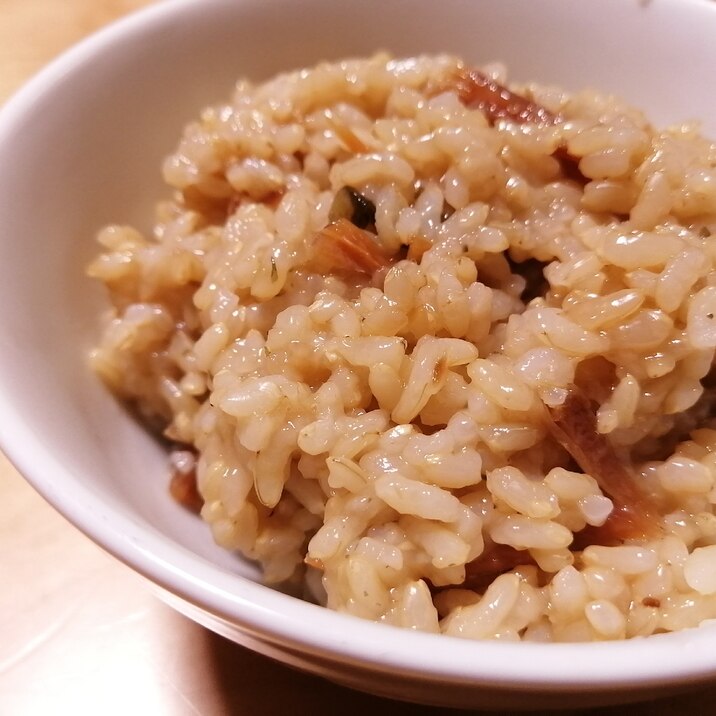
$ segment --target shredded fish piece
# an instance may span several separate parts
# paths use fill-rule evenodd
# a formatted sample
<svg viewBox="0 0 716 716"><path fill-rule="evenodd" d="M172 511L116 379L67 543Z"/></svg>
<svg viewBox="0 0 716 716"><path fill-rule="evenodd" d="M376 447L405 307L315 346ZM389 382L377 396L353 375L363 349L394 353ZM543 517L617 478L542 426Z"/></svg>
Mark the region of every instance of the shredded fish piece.
<svg viewBox="0 0 716 716"><path fill-rule="evenodd" d="M188 472L183 472L179 470L175 470L172 475L169 486L169 492L173 499L184 507L193 512L199 513L204 503L203 499L198 491L196 479L196 473L193 469Z"/></svg>
<svg viewBox="0 0 716 716"><path fill-rule="evenodd" d="M419 262L421 259L424 253L432 247L432 243L422 236L415 236L409 241L406 258L413 261Z"/></svg>
<svg viewBox="0 0 716 716"><path fill-rule="evenodd" d="M346 219L341 218L329 224L317 233L312 242L310 267L317 271L327 273L357 273L371 276L377 271L390 265L390 259L384 252L370 232L360 229Z"/></svg>
<svg viewBox="0 0 716 716"><path fill-rule="evenodd" d="M501 119L511 120L520 123L533 123L547 125L555 123L560 118L544 107L515 93L478 70L468 68L464 68L455 76L455 87L461 101L468 107L481 110L492 124Z"/></svg>
<svg viewBox="0 0 716 716"><path fill-rule="evenodd" d="M582 470L596 480L600 488L614 502L614 509L605 523L599 527L589 527L580 533L580 543L586 544L590 543L605 544L627 539L637 538L648 539L656 536L659 522L659 512L652 500L638 485L631 470L618 455L607 437L597 432L597 419L589 398L576 386L572 386L563 405L548 409L551 435L572 457Z"/></svg>
<svg viewBox="0 0 716 716"><path fill-rule="evenodd" d="M519 566L536 564L528 550L518 550L508 545L493 543L477 558L466 564L465 581L459 586L469 589L484 590L493 582L496 577Z"/></svg>
<svg viewBox="0 0 716 716"><path fill-rule="evenodd" d="M349 151L355 154L365 153L369 151L369 147L359 138L351 128L335 119L330 123L337 137L345 146Z"/></svg>
<svg viewBox="0 0 716 716"><path fill-rule="evenodd" d="M528 123L546 126L563 121L563 116L553 113L545 107L514 92L478 70L469 68L464 68L452 78L452 84L463 104L470 108L482 111L492 126L500 119L524 124ZM552 156L559 161L565 177L583 184L587 181L579 168L579 159L571 155L564 146L559 146Z"/></svg>

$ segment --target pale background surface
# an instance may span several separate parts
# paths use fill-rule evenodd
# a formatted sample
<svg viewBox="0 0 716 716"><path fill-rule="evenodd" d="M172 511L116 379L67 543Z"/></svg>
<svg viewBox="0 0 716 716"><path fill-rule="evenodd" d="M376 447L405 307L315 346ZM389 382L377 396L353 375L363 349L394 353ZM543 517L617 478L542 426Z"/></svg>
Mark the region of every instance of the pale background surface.
<svg viewBox="0 0 716 716"><path fill-rule="evenodd" d="M369 714L373 716L414 714L435 716L444 710L413 706L360 694L291 670L222 639L174 612L151 595L139 578L101 551L49 507L0 455L0 716L64 715L201 716L277 714ZM66 47L111 20L141 6L150 0L0 0L0 104L27 78ZM716 687L684 696L636 706L588 711L592 714L716 714Z"/></svg>

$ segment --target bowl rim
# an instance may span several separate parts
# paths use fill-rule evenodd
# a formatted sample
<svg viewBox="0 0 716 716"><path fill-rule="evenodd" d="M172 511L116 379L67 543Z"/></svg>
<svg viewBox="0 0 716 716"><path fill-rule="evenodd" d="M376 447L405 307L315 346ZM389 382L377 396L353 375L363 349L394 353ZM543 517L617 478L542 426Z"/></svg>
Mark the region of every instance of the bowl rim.
<svg viewBox="0 0 716 716"><path fill-rule="evenodd" d="M598 686L607 690L636 685L662 685L704 680L716 676L716 653L712 647L716 627L711 625L673 633L616 642L551 644L475 641L417 632L367 621L313 605L236 575L179 546L150 526L103 502L48 451L18 408L0 394L0 445L25 479L60 513L106 551L160 587L208 613L266 641L351 665L443 682L508 686L514 689L557 689L573 691ZM136 35L160 27L172 18L233 4L227 0L165 0L132 13L100 29L60 55L25 84L0 110L0 148L22 129L23 121L35 104L58 81L80 72L96 55L111 51ZM716 3L707 5L705 0L662 0L682 11L694 9L712 13L716 28ZM238 0L244 5L258 4L261 0ZM71 491L57 489L57 484L73 486Z"/></svg>

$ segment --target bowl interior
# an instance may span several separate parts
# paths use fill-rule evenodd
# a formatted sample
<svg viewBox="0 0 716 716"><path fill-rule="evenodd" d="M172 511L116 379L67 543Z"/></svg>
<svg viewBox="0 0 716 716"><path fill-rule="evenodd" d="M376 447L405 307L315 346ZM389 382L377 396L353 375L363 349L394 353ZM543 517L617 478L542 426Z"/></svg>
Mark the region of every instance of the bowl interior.
<svg viewBox="0 0 716 716"><path fill-rule="evenodd" d="M576 89L587 86L614 92L647 111L657 124L700 118L706 133L716 137L716 95L703 91L716 61L716 5L700 0L663 0L647 3L606 0L598 4L514 0L366 1L349 5L321 0L241 0L162 3L88 40L45 71L5 108L0 124L0 360L0 440L11 458L45 496L106 548L138 567L138 552L150 550L147 534L168 544L167 560L182 553L187 569L209 569L203 574L259 578L253 566L213 546L208 529L168 498L164 451L110 397L87 366L86 356L97 335L103 292L84 276L84 267L97 250L93 236L106 223L130 223L149 229L153 203L163 195L159 170L161 159L173 148L183 125L205 105L226 98L239 75L260 79L279 71L334 58L386 49L399 56L438 51L455 52L476 63L505 61L512 77ZM152 578L171 586L170 564ZM125 520L118 529L117 514Z"/></svg>

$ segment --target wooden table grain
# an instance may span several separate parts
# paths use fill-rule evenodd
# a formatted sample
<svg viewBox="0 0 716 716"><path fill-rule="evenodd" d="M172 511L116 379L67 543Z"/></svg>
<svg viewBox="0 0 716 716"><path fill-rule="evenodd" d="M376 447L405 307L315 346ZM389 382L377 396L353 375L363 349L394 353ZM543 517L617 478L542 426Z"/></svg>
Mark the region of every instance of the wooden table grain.
<svg viewBox="0 0 716 716"><path fill-rule="evenodd" d="M49 507L0 454L0 714L10 716L64 715L141 716L205 716L277 714L359 714L385 715L422 714L435 716L444 710L409 705L357 693L285 667L224 640L174 612L152 596L137 575L110 558ZM150 3L146 0L0 0L0 104L38 69L72 43L121 15ZM629 707L592 710L591 714L716 713L716 687L683 696Z"/></svg>

